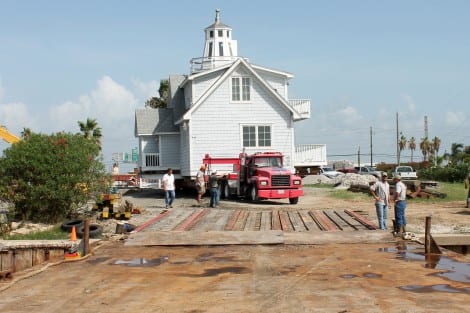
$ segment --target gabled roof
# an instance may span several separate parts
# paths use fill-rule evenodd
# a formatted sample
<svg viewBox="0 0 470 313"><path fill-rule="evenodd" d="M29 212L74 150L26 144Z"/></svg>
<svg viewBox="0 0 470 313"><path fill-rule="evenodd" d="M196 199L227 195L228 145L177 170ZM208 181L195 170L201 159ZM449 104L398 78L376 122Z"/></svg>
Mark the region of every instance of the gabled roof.
<svg viewBox="0 0 470 313"><path fill-rule="evenodd" d="M168 108L160 108L156 109L150 108L145 108L143 109L137 109L135 113L135 136L148 135L152 135L164 133L179 133L179 128L175 125L173 115L173 110Z"/></svg>
<svg viewBox="0 0 470 313"><path fill-rule="evenodd" d="M285 99L280 95L259 75L255 69L266 71L269 71L276 74L286 76L287 79L293 77L290 73L271 70L270 69L257 66L253 66L241 57L227 67L228 67L224 74L219 77L201 96L183 116L183 117L176 122L179 123L183 120L189 120L193 112L216 90L239 66L245 67L260 83L267 91L270 94L276 99L288 110L294 115L294 119L300 118L300 114L289 104L288 100ZM188 80L194 79L194 76L199 77L204 76L204 74L208 74L208 72L202 72L188 77ZM218 68L219 71L222 68Z"/></svg>

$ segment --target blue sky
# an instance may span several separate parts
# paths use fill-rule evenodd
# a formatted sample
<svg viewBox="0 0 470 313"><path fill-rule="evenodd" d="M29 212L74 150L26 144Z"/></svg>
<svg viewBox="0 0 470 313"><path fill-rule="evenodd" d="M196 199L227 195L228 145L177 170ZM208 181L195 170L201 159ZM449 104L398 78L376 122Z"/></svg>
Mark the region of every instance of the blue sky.
<svg viewBox="0 0 470 313"><path fill-rule="evenodd" d="M189 59L202 56L204 37L203 29L213 23L216 9L220 8L222 22L232 27L234 39L238 40L238 53L256 64L293 73L288 96L293 99L311 99L311 119L296 124L296 143L326 143L329 159L355 159L360 147L363 162L370 160L370 127L372 131L374 162L395 161L396 115L398 111L399 130L408 138L413 136L419 141L424 135L424 117L428 118L428 137L441 137L442 145L439 154L449 151L452 143L470 144L470 1L447 1L360 1L306 1L189 1L110 1L50 1L1 0L0 5L0 123L18 136L25 126L36 132L79 131L77 121L95 117L103 130L103 152L108 168L114 152L129 152L138 144L133 132L135 108L143 108L145 100L157 94L159 81L171 74L189 74ZM411 153L405 150L403 158L408 159ZM7 148L8 144L1 142L0 149ZM422 156L418 150L414 156Z"/></svg>

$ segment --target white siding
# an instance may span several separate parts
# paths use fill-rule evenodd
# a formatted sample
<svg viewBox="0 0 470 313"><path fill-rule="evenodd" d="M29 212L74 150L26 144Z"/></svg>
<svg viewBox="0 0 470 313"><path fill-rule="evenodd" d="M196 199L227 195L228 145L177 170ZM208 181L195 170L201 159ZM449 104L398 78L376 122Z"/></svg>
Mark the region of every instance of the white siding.
<svg viewBox="0 0 470 313"><path fill-rule="evenodd" d="M278 94L287 99L287 90L286 79L284 76L276 75L272 73L261 71L258 72L258 73Z"/></svg>
<svg viewBox="0 0 470 313"><path fill-rule="evenodd" d="M229 77L191 116L191 174L194 175L199 167L206 152L213 156L230 157L238 156L242 151L241 125L271 124L272 148L261 148L246 149L247 154L262 151L279 151L285 155L286 166L292 169L294 134L291 118L291 113L280 104L269 94L267 90L252 77L251 102L247 103L231 103L230 85L231 77ZM248 74L244 71L238 71L233 76Z"/></svg>
<svg viewBox="0 0 470 313"><path fill-rule="evenodd" d="M213 73L194 79L193 83L193 87L192 102L196 103L201 96L210 88L221 75L223 75L223 71L218 71Z"/></svg>
<svg viewBox="0 0 470 313"><path fill-rule="evenodd" d="M180 135L164 135L160 137L160 167L165 168L170 167L180 169Z"/></svg>

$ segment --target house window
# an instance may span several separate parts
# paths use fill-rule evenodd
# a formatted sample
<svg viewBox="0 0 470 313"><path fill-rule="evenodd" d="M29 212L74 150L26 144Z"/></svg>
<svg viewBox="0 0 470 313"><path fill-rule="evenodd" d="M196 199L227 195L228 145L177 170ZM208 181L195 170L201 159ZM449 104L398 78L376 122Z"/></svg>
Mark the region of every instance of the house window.
<svg viewBox="0 0 470 313"><path fill-rule="evenodd" d="M265 125L248 125L242 127L243 135L243 147L271 147L271 126Z"/></svg>
<svg viewBox="0 0 470 313"><path fill-rule="evenodd" d="M248 77L233 77L232 80L232 101L242 101L247 102L251 100L250 92L251 84L251 79Z"/></svg>
<svg viewBox="0 0 470 313"><path fill-rule="evenodd" d="M218 37L223 37L223 30L218 30Z"/></svg>
<svg viewBox="0 0 470 313"><path fill-rule="evenodd" d="M211 41L209 44L209 51L208 56L211 57L212 57L213 44Z"/></svg>
<svg viewBox="0 0 470 313"><path fill-rule="evenodd" d="M212 38L214 37L214 32L212 29L209 33L209 37Z"/></svg>

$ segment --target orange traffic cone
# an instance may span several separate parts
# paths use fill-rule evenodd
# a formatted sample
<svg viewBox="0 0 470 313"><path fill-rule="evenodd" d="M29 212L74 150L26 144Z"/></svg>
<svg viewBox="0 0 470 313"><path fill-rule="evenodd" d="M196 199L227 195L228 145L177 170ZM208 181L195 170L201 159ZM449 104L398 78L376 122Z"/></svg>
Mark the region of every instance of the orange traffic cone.
<svg viewBox="0 0 470 313"><path fill-rule="evenodd" d="M77 239L76 231L75 226L72 226L72 228L70 236L70 240L72 241L76 241Z"/></svg>

